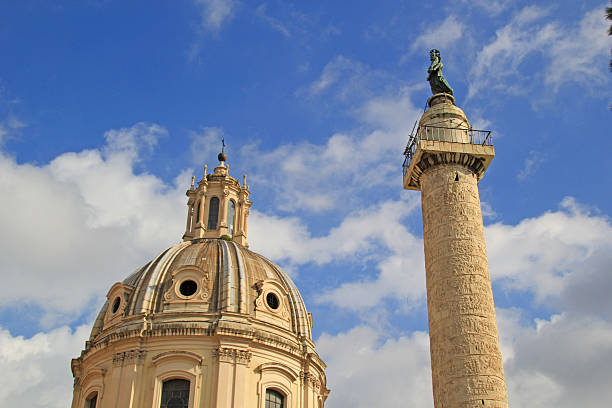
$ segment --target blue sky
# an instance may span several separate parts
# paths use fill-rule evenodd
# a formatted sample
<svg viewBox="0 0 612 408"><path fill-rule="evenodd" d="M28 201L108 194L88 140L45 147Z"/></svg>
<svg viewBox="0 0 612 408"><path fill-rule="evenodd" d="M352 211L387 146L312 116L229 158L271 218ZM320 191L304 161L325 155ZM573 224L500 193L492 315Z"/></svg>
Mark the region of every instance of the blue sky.
<svg viewBox="0 0 612 408"><path fill-rule="evenodd" d="M248 236L251 248L276 261L295 279L315 320L314 333L319 352L328 363L329 407L432 406L429 363L419 192L401 191L402 151L430 93L426 78L429 48L441 49L446 77L474 128L492 130L497 155L480 185L490 263L511 406L594 407L611 398L609 367L612 363L612 274L611 133L612 75L608 69L611 42L602 1L538 1L483 0L436 2L399 1L303 2L212 0L152 2L26 0L0 3L0 183L3 204L0 219L0 270L4 283L0 293L0 405L66 406L71 398L70 358L78 355L108 288L183 236L186 191L192 174L200 177L205 163L214 167L221 137L225 137L232 176L248 175L253 203ZM9 374L26 366L29 388Z"/></svg>

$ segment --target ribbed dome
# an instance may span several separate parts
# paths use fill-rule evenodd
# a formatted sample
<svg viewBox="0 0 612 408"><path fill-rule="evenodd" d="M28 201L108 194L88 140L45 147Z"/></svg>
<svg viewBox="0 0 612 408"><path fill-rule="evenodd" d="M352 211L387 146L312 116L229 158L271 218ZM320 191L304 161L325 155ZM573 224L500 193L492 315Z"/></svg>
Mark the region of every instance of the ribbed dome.
<svg viewBox="0 0 612 408"><path fill-rule="evenodd" d="M270 331L296 335L298 339L311 339L311 320L300 294L291 279L276 265L264 257L234 242L221 239L196 239L178 244L167 249L151 261L130 275L121 283L114 284L107 296L108 300L100 312L92 330L90 341L96 343L111 334L140 327L147 328L147 324L180 326L213 328L220 320L238 322L244 327L254 323L260 328L268 327Z"/></svg>

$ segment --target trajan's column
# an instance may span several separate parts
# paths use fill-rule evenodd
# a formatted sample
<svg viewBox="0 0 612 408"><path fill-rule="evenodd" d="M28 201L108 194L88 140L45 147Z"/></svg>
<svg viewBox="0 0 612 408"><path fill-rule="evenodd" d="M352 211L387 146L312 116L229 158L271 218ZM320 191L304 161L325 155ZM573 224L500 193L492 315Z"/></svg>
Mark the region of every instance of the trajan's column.
<svg viewBox="0 0 612 408"><path fill-rule="evenodd" d="M431 360L434 402L435 408L452 408L483 407L508 408L508 402L486 251L478 188L478 183L495 155L489 132L472 129L463 111L455 105L452 89L441 74L442 65L439 50L430 50L431 65L428 71L433 96L428 99L428 105L409 141L405 154L403 185L406 190L421 190Z"/></svg>

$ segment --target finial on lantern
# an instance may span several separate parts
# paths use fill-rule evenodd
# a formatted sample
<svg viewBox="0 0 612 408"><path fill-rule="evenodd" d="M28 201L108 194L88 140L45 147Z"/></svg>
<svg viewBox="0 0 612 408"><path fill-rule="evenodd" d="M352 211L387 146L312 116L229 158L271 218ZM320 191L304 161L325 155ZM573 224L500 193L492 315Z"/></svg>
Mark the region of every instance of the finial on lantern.
<svg viewBox="0 0 612 408"><path fill-rule="evenodd" d="M195 176L192 176L191 181L191 189L194 189L195 183Z"/></svg>
<svg viewBox="0 0 612 408"><path fill-rule="evenodd" d="M220 154L219 152L218 158L219 162L223 163L227 160L227 156L224 152L224 148L226 147L224 140L224 138L222 138L222 150Z"/></svg>

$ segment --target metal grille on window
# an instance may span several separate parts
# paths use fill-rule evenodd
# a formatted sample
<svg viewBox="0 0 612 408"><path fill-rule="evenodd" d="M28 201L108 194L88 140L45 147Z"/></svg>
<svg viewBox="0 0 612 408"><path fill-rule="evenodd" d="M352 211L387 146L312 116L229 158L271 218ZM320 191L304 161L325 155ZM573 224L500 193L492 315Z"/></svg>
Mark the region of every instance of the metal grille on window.
<svg viewBox="0 0 612 408"><path fill-rule="evenodd" d="M284 408L284 396L275 390L267 389L266 392L266 401L265 408Z"/></svg>
<svg viewBox="0 0 612 408"><path fill-rule="evenodd" d="M161 404L160 408L188 408L190 383L188 380L178 379L164 381L162 389Z"/></svg>
<svg viewBox="0 0 612 408"><path fill-rule="evenodd" d="M233 238L234 228L235 205L235 204L233 200L230 200L228 204L227 215L228 235Z"/></svg>
<svg viewBox="0 0 612 408"><path fill-rule="evenodd" d="M219 200L217 197L213 197L210 201L209 206L209 210L208 225L207 229L210 230L216 230L217 228L219 209Z"/></svg>

